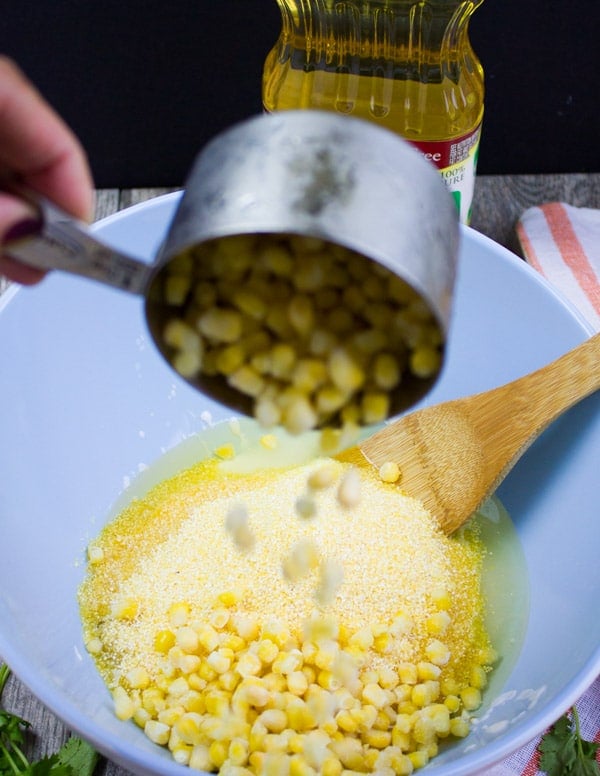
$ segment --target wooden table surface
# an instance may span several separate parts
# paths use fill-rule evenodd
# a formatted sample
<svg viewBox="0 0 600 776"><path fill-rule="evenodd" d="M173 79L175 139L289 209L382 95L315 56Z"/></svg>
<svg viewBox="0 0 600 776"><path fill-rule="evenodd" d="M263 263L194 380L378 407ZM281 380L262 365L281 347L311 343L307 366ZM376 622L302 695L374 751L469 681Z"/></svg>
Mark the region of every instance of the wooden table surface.
<svg viewBox="0 0 600 776"><path fill-rule="evenodd" d="M582 174L482 176L477 179L473 210L472 227L513 251L519 253L514 227L519 216L527 207L553 201L562 201L580 207L600 208L600 173ZM31 723L30 754L34 759L52 753L67 739L68 732L60 722L34 698L25 686L12 675L3 693L2 702L4 707L26 719ZM119 210L167 192L170 189L147 188L127 190L105 189L97 191L96 217L100 219ZM96 776L128 776L129 772L104 759L97 769ZM0 278L0 294L7 286L7 282Z"/></svg>

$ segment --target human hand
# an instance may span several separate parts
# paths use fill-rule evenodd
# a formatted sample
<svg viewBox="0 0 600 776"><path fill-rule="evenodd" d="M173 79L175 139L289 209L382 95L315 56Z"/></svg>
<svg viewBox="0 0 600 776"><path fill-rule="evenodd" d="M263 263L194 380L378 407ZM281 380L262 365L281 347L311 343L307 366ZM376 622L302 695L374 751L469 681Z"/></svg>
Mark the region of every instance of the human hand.
<svg viewBox="0 0 600 776"><path fill-rule="evenodd" d="M12 61L0 54L0 176L11 176L43 195L67 212L84 221L90 220L93 212L93 182L85 154L77 138ZM42 278L43 272L15 261L1 254L2 244L10 237L22 236L35 230L36 215L31 206L10 194L0 191L0 274L23 284L33 284Z"/></svg>

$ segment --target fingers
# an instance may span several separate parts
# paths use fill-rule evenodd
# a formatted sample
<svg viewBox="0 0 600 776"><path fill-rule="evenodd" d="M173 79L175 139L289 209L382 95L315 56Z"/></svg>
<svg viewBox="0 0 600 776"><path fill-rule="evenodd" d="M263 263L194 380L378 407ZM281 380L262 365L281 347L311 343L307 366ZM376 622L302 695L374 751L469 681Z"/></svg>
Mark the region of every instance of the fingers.
<svg viewBox="0 0 600 776"><path fill-rule="evenodd" d="M93 185L90 171L84 152L75 136L14 63L6 57L0 56L0 175L16 176L24 183L45 196L66 211L83 220L90 220L93 213ZM10 237L21 236L32 227L35 215L29 206L8 194L0 193L0 273L15 281L25 284L35 283L44 275L41 271L28 267L1 255L1 244Z"/></svg>
<svg viewBox="0 0 600 776"><path fill-rule="evenodd" d="M87 221L91 218L93 205L93 187L90 171L84 152L75 136L63 121L45 101L14 63L5 57L0 56L0 170L18 175L30 186L46 196L60 207L77 217Z"/></svg>
<svg viewBox="0 0 600 776"><path fill-rule="evenodd" d="M35 230L37 220L35 211L23 201L8 195L0 193L0 246L7 240L23 236ZM44 273L37 269L24 265L5 256L0 255L0 274L14 281L25 285L29 285L37 282L43 277Z"/></svg>

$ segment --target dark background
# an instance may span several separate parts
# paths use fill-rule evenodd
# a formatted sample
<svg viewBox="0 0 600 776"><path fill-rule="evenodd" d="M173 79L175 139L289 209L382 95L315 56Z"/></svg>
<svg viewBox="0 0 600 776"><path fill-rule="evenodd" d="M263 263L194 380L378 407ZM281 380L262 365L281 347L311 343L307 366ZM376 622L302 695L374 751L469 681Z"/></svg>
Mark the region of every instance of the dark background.
<svg viewBox="0 0 600 776"><path fill-rule="evenodd" d="M13 57L73 128L86 147L98 187L181 186L197 150L220 129L261 110L260 89L263 60L279 33L280 15L274 0L65 0L0 0L0 51ZM587 172L600 172L600 127L598 107L600 0L486 0L471 21L471 40L486 73L486 104L479 167L481 174Z"/></svg>

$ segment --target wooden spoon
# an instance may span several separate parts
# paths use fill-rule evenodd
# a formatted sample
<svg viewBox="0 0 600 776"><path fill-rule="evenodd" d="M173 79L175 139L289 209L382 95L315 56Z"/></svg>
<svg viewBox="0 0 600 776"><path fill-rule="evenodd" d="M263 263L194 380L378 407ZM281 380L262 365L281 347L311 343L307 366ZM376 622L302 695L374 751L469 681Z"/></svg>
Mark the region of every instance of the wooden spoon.
<svg viewBox="0 0 600 776"><path fill-rule="evenodd" d="M410 496L420 500L439 522L443 532L450 534L462 525L497 487L520 457L545 428L570 407L600 388L600 333L545 367L496 389L432 406L404 416L342 455L343 459L357 461L360 454L377 467L388 461L397 462L401 471L400 488Z"/></svg>

